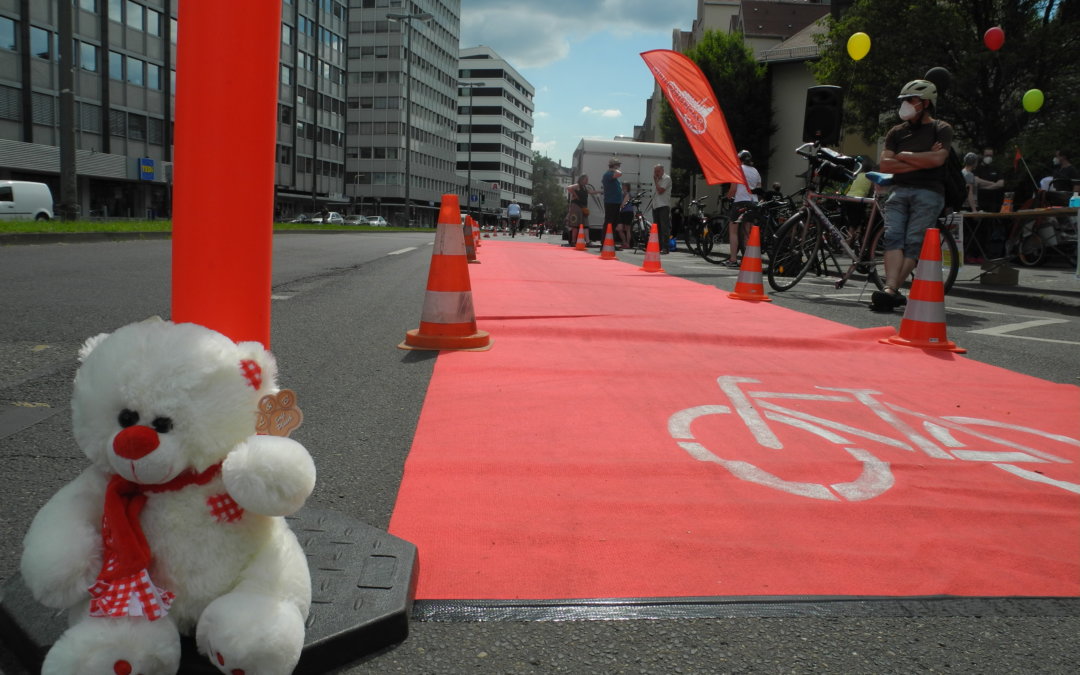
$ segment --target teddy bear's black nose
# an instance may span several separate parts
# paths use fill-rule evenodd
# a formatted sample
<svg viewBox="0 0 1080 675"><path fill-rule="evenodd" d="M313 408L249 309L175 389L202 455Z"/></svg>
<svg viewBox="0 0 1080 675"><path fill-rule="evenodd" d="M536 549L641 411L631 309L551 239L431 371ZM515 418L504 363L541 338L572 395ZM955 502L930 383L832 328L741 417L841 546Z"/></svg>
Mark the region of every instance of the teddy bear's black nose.
<svg viewBox="0 0 1080 675"><path fill-rule="evenodd" d="M142 458L154 451L160 443L157 431L145 426L131 426L124 429L114 438L113 445L114 452L123 459L136 460Z"/></svg>

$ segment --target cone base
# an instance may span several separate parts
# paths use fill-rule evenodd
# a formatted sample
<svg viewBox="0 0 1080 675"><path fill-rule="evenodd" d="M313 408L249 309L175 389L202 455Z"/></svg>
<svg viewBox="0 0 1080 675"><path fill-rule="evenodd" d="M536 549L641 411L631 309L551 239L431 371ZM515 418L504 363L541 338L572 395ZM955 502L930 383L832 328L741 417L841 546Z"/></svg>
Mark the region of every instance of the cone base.
<svg viewBox="0 0 1080 675"><path fill-rule="evenodd" d="M902 337L898 334L890 337L878 339L880 343L939 351L948 351L956 353L966 353L967 349L959 347L953 342L948 340L931 342L927 340L914 340Z"/></svg>
<svg viewBox="0 0 1080 675"><path fill-rule="evenodd" d="M617 260L617 257L614 252L601 252L599 259L604 260Z"/></svg>
<svg viewBox="0 0 1080 675"><path fill-rule="evenodd" d="M659 272L664 272L664 270L660 267L651 268L641 267L640 270L641 271L654 273Z"/></svg>
<svg viewBox="0 0 1080 675"><path fill-rule="evenodd" d="M728 295L729 298L748 301L772 302L773 299L763 294L747 294L735 292L730 292Z"/></svg>
<svg viewBox="0 0 1080 675"><path fill-rule="evenodd" d="M414 329L406 332L405 340L398 345L398 349L413 350L431 350L484 351L491 349L492 341L488 332L484 331L478 331L474 334L466 336L439 336L423 335L419 333L419 329Z"/></svg>

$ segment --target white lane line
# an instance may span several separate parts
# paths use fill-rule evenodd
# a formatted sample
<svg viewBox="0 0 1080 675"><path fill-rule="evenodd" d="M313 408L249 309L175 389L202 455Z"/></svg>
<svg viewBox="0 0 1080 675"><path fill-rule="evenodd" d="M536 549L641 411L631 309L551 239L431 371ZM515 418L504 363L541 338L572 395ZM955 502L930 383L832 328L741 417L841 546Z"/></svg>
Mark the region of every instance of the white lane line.
<svg viewBox="0 0 1080 675"><path fill-rule="evenodd" d="M292 299L293 295L285 295L271 294L271 301L280 301Z"/></svg>
<svg viewBox="0 0 1080 675"><path fill-rule="evenodd" d="M401 249L394 251L388 253L387 255L400 255L412 251L417 250L418 247L409 247L407 248Z"/></svg>
<svg viewBox="0 0 1080 675"><path fill-rule="evenodd" d="M1022 339L1052 343L1080 345L1080 342L1018 335L1012 333L1016 331L1048 325L1070 323L1070 320L1058 319L1041 319L1031 321L1009 324L983 329L967 331L969 333L988 335L999 337Z"/></svg>

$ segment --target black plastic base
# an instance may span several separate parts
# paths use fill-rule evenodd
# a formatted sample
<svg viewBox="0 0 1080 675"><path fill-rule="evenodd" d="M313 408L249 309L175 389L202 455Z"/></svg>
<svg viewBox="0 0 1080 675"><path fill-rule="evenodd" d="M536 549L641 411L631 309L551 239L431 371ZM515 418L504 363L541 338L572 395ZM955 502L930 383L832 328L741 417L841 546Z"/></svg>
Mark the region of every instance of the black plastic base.
<svg viewBox="0 0 1080 675"><path fill-rule="evenodd" d="M408 623L414 597L418 565L417 549L413 544L336 512L305 508L288 520L307 556L312 580L312 604L307 622L306 641L296 673L321 673L357 660L404 640L408 635ZM39 672L44 655L67 627L66 617L42 606L34 600L20 576L16 575L6 583L0 596L0 640L33 672ZM181 669L184 673L218 673L205 658L198 654L193 639L184 639Z"/></svg>

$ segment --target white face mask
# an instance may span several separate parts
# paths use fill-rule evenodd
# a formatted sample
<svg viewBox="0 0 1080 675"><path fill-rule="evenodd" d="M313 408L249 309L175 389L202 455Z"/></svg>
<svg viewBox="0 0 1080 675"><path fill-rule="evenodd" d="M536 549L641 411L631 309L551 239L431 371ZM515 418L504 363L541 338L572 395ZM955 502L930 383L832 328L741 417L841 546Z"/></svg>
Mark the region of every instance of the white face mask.
<svg viewBox="0 0 1080 675"><path fill-rule="evenodd" d="M993 160L993 156L984 156L982 161L986 164L991 164Z"/></svg>
<svg viewBox="0 0 1080 675"><path fill-rule="evenodd" d="M901 119L905 121L913 120L918 114L915 106L908 101L904 101L901 105L898 114Z"/></svg>
<svg viewBox="0 0 1080 675"><path fill-rule="evenodd" d="M1055 156L1052 159L1052 163L1055 167L1056 166L1060 165L1060 161L1059 157Z"/></svg>

